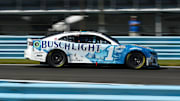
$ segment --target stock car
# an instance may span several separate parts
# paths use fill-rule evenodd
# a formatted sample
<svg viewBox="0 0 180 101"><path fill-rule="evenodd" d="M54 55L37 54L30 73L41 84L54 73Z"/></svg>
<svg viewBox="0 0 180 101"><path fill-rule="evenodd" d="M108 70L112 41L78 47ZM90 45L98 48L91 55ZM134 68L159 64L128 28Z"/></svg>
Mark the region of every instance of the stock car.
<svg viewBox="0 0 180 101"><path fill-rule="evenodd" d="M150 67L148 66L158 67L157 58L157 54L154 50L150 48L137 45L123 44L120 43L116 40L105 34L97 32L85 31L74 31L70 32L64 32L39 39L27 39L27 49L25 50L24 57L28 59L42 62L47 63L52 67L61 67L65 65L63 64L70 63L97 64L124 64L131 68L135 69L139 69L143 67Z"/></svg>

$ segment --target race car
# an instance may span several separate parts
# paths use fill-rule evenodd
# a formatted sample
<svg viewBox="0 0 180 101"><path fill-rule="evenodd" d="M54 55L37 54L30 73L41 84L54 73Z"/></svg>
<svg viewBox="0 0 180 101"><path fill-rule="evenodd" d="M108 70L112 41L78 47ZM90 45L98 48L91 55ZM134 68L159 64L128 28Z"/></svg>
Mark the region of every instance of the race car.
<svg viewBox="0 0 180 101"><path fill-rule="evenodd" d="M116 40L105 34L97 32L85 31L73 31L71 32L64 32L39 39L27 39L27 49L25 50L24 57L28 59L42 62L47 63L52 67L61 67L68 63L72 63L103 64L124 64L131 68L135 69L139 69L143 67L147 67L151 66L158 67L157 58L157 54L154 50L150 48L137 45L132 45L122 44L120 43Z"/></svg>

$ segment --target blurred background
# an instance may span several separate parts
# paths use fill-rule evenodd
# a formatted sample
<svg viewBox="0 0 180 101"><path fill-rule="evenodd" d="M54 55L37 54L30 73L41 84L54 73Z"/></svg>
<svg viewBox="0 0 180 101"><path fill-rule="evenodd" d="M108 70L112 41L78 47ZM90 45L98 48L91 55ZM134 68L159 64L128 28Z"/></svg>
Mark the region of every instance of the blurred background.
<svg viewBox="0 0 180 101"><path fill-rule="evenodd" d="M135 36L180 36L180 0L0 0L0 34L3 35L45 35L59 31L64 31L85 30L96 31L106 33L109 35L126 36L130 35L131 32L136 31ZM82 16L82 18L77 21L72 21L71 23L67 23L67 18L71 17L74 16ZM136 25L132 25L134 19L136 21Z"/></svg>

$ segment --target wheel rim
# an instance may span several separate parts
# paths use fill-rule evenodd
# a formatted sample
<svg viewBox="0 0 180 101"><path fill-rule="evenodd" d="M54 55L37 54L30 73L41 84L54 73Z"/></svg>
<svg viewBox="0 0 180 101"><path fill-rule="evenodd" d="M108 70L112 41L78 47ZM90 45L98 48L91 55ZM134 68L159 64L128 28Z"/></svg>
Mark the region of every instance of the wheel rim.
<svg viewBox="0 0 180 101"><path fill-rule="evenodd" d="M141 65L142 65L143 61L143 56L140 54L132 54L129 58L129 63L135 67L137 67Z"/></svg>
<svg viewBox="0 0 180 101"><path fill-rule="evenodd" d="M64 58L62 54L55 52L57 53L53 53L51 57L52 62L54 65L58 65L63 63Z"/></svg>

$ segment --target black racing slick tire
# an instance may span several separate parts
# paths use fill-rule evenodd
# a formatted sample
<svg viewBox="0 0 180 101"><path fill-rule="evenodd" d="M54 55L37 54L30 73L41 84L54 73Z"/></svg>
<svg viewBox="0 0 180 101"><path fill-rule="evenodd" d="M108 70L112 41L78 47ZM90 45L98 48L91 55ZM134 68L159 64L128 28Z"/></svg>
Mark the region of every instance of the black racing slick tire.
<svg viewBox="0 0 180 101"><path fill-rule="evenodd" d="M65 53L61 51L55 50L56 51L51 51L48 55L48 59L47 57L48 64L52 67L56 67L56 68L64 66L64 64L65 64L67 60L66 55Z"/></svg>
<svg viewBox="0 0 180 101"><path fill-rule="evenodd" d="M134 69L140 69L145 65L146 59L144 55L142 53L138 52L131 52L133 53L129 53L126 58L126 65L131 68Z"/></svg>

